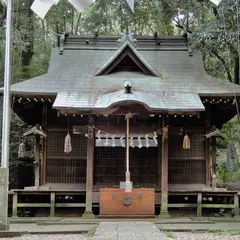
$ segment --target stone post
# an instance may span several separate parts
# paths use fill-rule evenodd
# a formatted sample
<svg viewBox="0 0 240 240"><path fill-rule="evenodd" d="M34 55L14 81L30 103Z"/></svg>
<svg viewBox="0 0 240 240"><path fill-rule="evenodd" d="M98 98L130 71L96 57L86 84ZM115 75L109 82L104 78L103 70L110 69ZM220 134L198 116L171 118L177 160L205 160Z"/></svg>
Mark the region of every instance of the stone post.
<svg viewBox="0 0 240 240"><path fill-rule="evenodd" d="M0 230L7 230L9 229L8 214L8 186L9 176L9 172L8 168L0 168Z"/></svg>

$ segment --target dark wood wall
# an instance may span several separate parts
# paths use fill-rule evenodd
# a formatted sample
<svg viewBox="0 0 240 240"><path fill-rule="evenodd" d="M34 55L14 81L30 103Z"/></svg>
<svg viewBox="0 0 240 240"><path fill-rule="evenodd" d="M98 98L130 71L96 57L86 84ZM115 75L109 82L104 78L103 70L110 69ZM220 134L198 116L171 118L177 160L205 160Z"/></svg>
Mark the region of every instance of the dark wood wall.
<svg viewBox="0 0 240 240"><path fill-rule="evenodd" d="M64 154L64 140L68 130L57 130L49 130L47 134L47 150L46 183L63 183L74 184L85 183L86 179L87 144L87 138L83 135L71 134L72 144L73 151L69 154ZM183 149L182 145L184 134L177 134L170 131L169 140L169 184L188 184L205 183L206 175L205 146L205 141L204 134L193 132L188 133L191 141L191 149ZM94 168L94 184L119 185L119 181L124 181L125 177L125 153L126 149L122 147L95 147ZM140 148L130 148L130 163L131 179L135 185L145 186L143 185L153 184L158 185L160 176L158 174L160 166L158 158L162 156L157 147Z"/></svg>

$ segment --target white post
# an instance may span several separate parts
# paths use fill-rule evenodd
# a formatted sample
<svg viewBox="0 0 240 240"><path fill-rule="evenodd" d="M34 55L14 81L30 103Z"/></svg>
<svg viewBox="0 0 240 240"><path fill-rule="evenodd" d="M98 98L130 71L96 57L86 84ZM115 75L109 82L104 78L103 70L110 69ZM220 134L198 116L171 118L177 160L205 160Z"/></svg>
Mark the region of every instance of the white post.
<svg viewBox="0 0 240 240"><path fill-rule="evenodd" d="M127 114L126 117L126 183L125 192L131 192L132 187L131 184L130 179L129 162L129 135L130 129L129 131L130 126L128 125L130 125L129 121L131 116L129 115L131 114Z"/></svg>
<svg viewBox="0 0 240 240"><path fill-rule="evenodd" d="M4 82L4 92L3 107L2 130L2 155L1 159L0 178L0 230L9 230L8 215L8 198L9 168L8 170L9 162L9 147L10 125L10 90L11 68L10 54L11 50L11 24L12 0L7 0L6 5L7 5L6 26L6 30L5 53L5 59Z"/></svg>
<svg viewBox="0 0 240 240"><path fill-rule="evenodd" d="M10 125L10 93L11 71L11 63L10 59L11 45L11 22L12 0L7 0L7 14L6 19L7 17L6 26L6 32L5 53L5 60L4 81L4 90L3 109L2 138L2 150L1 167L4 168L8 168L9 162L9 147Z"/></svg>

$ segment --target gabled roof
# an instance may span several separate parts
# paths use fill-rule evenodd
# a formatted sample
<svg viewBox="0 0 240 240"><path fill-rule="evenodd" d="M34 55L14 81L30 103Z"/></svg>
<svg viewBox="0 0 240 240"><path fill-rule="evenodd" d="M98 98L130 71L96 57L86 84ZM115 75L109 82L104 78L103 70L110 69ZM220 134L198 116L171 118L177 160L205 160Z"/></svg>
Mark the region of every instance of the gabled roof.
<svg viewBox="0 0 240 240"><path fill-rule="evenodd" d="M217 79L206 74L203 64L201 51L193 50L193 56L189 57L187 40L185 37L177 36L154 37L148 36L136 36L137 41L135 46L126 42L119 48L118 36L101 36L97 37L91 36L73 36L69 35L65 40L63 55L59 55L60 49L55 47L52 51L48 72L46 74L12 85L11 89L13 93L21 95L49 95L51 94L56 95L60 92L77 92L91 95L92 92L101 94L122 89L124 80L130 77L134 89L140 91L157 91L198 94L201 96L227 96L240 95L240 86L231 83L225 80ZM147 76L138 72L117 72L106 75L96 76L99 73L107 66L111 65L112 61L121 53L124 47L128 47L141 62L152 72L154 76Z"/></svg>
<svg viewBox="0 0 240 240"><path fill-rule="evenodd" d="M159 76L159 75L147 62L141 55L134 47L131 43L131 42L127 40L122 45L108 61L94 74L96 76L109 74L126 56L129 56L135 63L139 68L143 72L147 75L152 76Z"/></svg>

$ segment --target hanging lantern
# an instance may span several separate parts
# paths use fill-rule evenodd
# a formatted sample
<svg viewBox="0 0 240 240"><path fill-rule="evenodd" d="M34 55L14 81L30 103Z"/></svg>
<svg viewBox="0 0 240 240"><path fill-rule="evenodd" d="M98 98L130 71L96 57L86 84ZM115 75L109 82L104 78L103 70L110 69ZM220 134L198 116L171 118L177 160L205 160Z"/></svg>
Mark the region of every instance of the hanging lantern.
<svg viewBox="0 0 240 240"><path fill-rule="evenodd" d="M185 135L183 141L183 149L190 149L190 139L188 135Z"/></svg>
<svg viewBox="0 0 240 240"><path fill-rule="evenodd" d="M122 147L125 147L124 137L123 136L120 138L120 142Z"/></svg>
<svg viewBox="0 0 240 240"><path fill-rule="evenodd" d="M141 137L140 135L138 138L138 148L142 148L143 147Z"/></svg>
<svg viewBox="0 0 240 240"><path fill-rule="evenodd" d="M69 131L65 138L64 148L64 152L66 153L70 153L72 150L71 141L71 137L69 133Z"/></svg>
<svg viewBox="0 0 240 240"><path fill-rule="evenodd" d="M97 136L96 143L100 143L101 141L101 137L100 136L101 130L99 130L96 135Z"/></svg>
<svg viewBox="0 0 240 240"><path fill-rule="evenodd" d="M116 135L112 135L111 139L112 137L112 147L116 147L115 136Z"/></svg>
<svg viewBox="0 0 240 240"><path fill-rule="evenodd" d="M104 145L107 146L109 145L108 132L106 135L106 139Z"/></svg>
<svg viewBox="0 0 240 240"><path fill-rule="evenodd" d="M146 145L145 145L147 148L150 147L149 138L147 133L145 137L146 141Z"/></svg>
<svg viewBox="0 0 240 240"><path fill-rule="evenodd" d="M136 147L134 146L133 137L131 137L130 140L130 144L132 148Z"/></svg>
<svg viewBox="0 0 240 240"><path fill-rule="evenodd" d="M154 134L153 139L156 145L158 144L157 135L155 131Z"/></svg>
<svg viewBox="0 0 240 240"><path fill-rule="evenodd" d="M18 158L25 158L27 155L25 144L22 142L21 144L20 142L18 153Z"/></svg>

